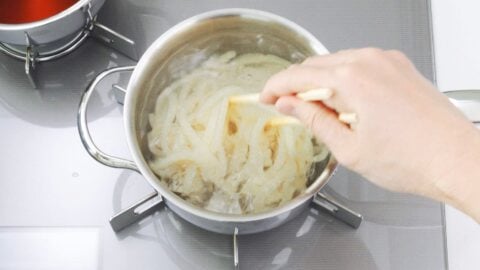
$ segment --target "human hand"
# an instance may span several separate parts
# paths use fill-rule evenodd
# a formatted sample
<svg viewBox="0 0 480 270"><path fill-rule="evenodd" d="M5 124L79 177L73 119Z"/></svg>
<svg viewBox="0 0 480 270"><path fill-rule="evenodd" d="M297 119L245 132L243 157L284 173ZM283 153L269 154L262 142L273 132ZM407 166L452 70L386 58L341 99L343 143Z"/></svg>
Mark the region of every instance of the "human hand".
<svg viewBox="0 0 480 270"><path fill-rule="evenodd" d="M279 111L298 118L312 130L315 136L326 144L341 164L361 174L376 184L390 190L424 195L434 199L446 201L468 212L465 205L474 197L479 197L480 189L480 174L475 164L480 160L480 135L474 126L427 80L417 71L412 63L400 52L368 48L344 51L333 54L309 58L299 65L295 65L273 76L266 84L261 96L262 103L275 104ZM321 102L305 102L295 97L294 93L305 91L314 88L332 88L335 94L328 100ZM337 119L338 112L355 112L359 121L350 127ZM463 177L477 180L462 184L458 173L463 171L473 175ZM467 186L476 189L475 193L464 191Z"/></svg>

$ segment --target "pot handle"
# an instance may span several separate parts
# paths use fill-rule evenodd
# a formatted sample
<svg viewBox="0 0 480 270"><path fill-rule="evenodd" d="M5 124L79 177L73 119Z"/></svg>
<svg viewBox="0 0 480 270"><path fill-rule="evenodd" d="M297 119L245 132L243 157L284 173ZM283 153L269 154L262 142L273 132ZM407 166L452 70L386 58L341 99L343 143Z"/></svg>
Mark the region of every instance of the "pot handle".
<svg viewBox="0 0 480 270"><path fill-rule="evenodd" d="M480 89L472 89L470 90L451 90L443 92L458 109L461 110L470 121L475 124L480 124Z"/></svg>
<svg viewBox="0 0 480 270"><path fill-rule="evenodd" d="M88 129L87 120L87 106L92 94L99 82L112 73L130 71L134 70L135 66L126 66L124 67L118 67L107 69L99 74L91 81L82 95L77 116L77 122L80 138L85 148L93 158L104 165L116 168L121 168L133 170L139 172L138 168L134 162L129 160L109 155L100 150L93 141Z"/></svg>

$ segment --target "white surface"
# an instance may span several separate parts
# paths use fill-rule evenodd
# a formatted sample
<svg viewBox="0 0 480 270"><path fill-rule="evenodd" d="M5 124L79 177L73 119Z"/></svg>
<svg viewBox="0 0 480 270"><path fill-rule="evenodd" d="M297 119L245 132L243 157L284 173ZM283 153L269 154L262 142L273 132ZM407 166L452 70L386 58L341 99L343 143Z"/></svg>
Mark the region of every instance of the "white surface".
<svg viewBox="0 0 480 270"><path fill-rule="evenodd" d="M437 0L432 3L433 20L437 78L438 85L441 91L457 89L480 89L480 18L478 14L480 7L480 1L476 0L441 1ZM447 206L446 211L449 270L480 270L480 225L467 216L452 207Z"/></svg>
<svg viewBox="0 0 480 270"><path fill-rule="evenodd" d="M82 227L75 228L49 227L4 227L0 229L0 269L13 269L68 270L91 270L98 269L99 257L99 229Z"/></svg>

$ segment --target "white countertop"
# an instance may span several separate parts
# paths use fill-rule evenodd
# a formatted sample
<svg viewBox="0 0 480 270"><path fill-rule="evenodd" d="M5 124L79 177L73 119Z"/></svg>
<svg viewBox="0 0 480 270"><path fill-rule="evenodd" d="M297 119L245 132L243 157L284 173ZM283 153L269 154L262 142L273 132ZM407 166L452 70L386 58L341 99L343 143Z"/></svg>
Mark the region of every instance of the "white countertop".
<svg viewBox="0 0 480 270"><path fill-rule="evenodd" d="M459 0L457 1L432 1L433 25L436 62L437 82L441 91L460 89L480 89L480 18L478 14L480 7L480 0ZM449 270L480 270L480 225L467 216L452 207L446 206L447 245L449 266Z"/></svg>

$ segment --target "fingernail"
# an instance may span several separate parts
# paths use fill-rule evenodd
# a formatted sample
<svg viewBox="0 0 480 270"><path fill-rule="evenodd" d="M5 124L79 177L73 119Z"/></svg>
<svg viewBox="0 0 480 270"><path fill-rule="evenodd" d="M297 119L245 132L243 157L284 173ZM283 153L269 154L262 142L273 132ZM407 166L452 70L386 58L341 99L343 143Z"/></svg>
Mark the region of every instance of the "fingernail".
<svg viewBox="0 0 480 270"><path fill-rule="evenodd" d="M275 103L275 106L279 112L290 116L294 116L295 114L295 109L293 105L289 102L281 98Z"/></svg>

